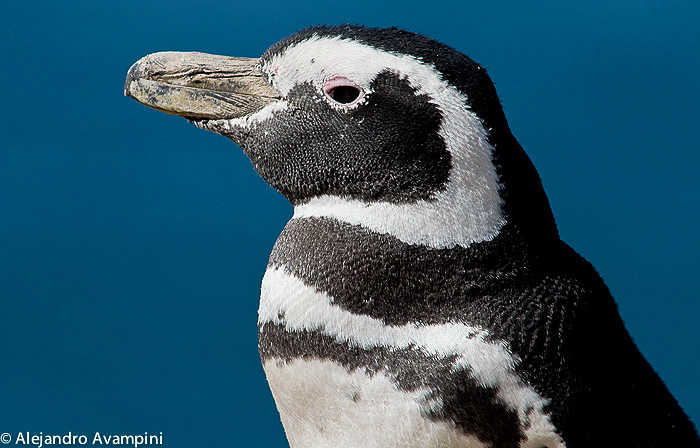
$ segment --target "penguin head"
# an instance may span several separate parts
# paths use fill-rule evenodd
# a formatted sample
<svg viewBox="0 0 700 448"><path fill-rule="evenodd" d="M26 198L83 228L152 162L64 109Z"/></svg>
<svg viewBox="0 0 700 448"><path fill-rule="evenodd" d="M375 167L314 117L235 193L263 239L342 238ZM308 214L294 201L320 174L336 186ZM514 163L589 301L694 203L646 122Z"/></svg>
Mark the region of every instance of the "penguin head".
<svg viewBox="0 0 700 448"><path fill-rule="evenodd" d="M159 53L145 57L130 68L125 92L147 106L189 118L196 126L231 138L246 152L258 174L295 206L295 216L330 216L396 236L407 242L443 248L491 240L506 230L531 238L556 237L556 227L537 173L508 128L496 90L485 69L458 51L426 37L394 28L380 29L356 26L324 27L307 28L275 44L259 59L238 60L245 68L230 69L234 59L194 53Z"/></svg>

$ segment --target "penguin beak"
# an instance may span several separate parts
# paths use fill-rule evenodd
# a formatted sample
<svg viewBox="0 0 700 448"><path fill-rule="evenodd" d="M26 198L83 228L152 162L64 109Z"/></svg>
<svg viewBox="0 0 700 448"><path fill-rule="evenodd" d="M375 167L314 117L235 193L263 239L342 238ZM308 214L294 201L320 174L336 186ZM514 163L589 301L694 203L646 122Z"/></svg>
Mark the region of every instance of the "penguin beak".
<svg viewBox="0 0 700 448"><path fill-rule="evenodd" d="M228 119L246 116L280 99L280 93L264 80L259 67L259 58L241 58L213 55L195 52L161 52L148 55L136 62L128 71L124 89L124 94L151 108L170 114L177 115L193 120L210 119Z"/></svg>

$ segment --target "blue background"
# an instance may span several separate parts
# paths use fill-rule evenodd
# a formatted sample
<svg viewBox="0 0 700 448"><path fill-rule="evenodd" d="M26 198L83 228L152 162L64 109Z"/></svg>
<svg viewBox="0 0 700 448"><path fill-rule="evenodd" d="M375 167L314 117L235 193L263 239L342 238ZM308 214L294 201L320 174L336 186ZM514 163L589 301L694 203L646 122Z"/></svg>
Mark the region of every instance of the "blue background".
<svg viewBox="0 0 700 448"><path fill-rule="evenodd" d="M618 301L623 318L640 347L696 423L700 422L698 300L700 190L698 132L700 125L700 1L427 2L406 1L385 6L375 1L279 2L174 1L170 2L73 0L50 2L7 2L0 18L1 56L0 153L0 432L59 434L131 434L163 432L166 447L284 446L284 435L256 351L256 312L260 281L275 238L292 212L288 203L258 177L241 151L230 141L144 107L121 95L128 66L147 53L164 50L185 50L254 57L281 38L307 25L348 22L401 27L427 34L461 50L486 66L498 87L512 129L540 171L563 238L596 265Z"/></svg>

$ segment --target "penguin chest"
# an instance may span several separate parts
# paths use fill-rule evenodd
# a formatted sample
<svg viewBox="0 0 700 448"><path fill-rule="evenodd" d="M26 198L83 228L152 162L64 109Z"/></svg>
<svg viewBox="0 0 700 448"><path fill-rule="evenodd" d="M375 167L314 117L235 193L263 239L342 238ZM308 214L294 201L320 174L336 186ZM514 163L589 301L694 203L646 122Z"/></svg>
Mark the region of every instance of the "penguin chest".
<svg viewBox="0 0 700 448"><path fill-rule="evenodd" d="M475 437L460 433L454 425L430 419L430 394L428 390L401 391L395 384L395 379L383 373L369 374L362 369L349 370L345 367L329 360L299 358L289 361L270 359L264 363L265 372L280 414L291 447L458 447L473 448L486 446Z"/></svg>
<svg viewBox="0 0 700 448"><path fill-rule="evenodd" d="M515 374L516 361L504 344L492 340L485 330L462 323L386 325L381 319L349 312L333 302L333 297L308 285L281 267L269 267L263 279L259 316L259 348L268 380L292 448L307 447L435 447L552 448L564 446L544 410L547 402Z"/></svg>

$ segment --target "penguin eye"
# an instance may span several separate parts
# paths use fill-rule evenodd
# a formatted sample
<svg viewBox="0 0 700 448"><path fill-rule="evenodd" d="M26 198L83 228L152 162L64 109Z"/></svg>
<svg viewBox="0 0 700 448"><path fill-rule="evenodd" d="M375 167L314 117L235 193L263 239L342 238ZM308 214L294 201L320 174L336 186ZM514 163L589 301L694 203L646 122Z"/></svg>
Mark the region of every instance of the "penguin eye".
<svg viewBox="0 0 700 448"><path fill-rule="evenodd" d="M337 102L343 104L347 104L353 102L359 95L360 91L356 87L350 86L340 86L331 89L328 93L331 98Z"/></svg>
<svg viewBox="0 0 700 448"><path fill-rule="evenodd" d="M346 78L339 78L334 78L328 81L324 84L323 89L327 97L331 99L334 102L341 105L350 105L356 103L365 93L351 81Z"/></svg>

